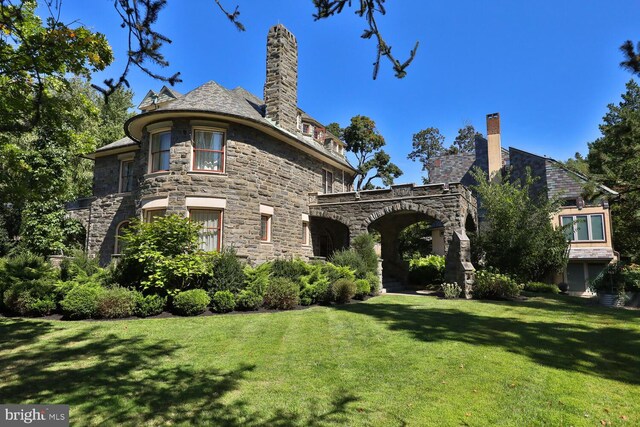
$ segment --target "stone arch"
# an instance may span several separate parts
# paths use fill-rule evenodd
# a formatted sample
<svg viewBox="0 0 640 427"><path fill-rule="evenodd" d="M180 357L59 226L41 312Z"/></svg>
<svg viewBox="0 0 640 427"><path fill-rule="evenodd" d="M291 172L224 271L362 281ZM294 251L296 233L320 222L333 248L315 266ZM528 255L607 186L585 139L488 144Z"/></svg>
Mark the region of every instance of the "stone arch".
<svg viewBox="0 0 640 427"><path fill-rule="evenodd" d="M385 207L372 213L365 219L363 224L365 230L368 229L369 225L383 216L394 212L405 211L412 211L425 214L442 223L445 228L451 225L449 218L441 213L437 210L431 207L406 201L402 201Z"/></svg>
<svg viewBox="0 0 640 427"><path fill-rule="evenodd" d="M309 214L310 217L318 217L333 220L341 223L350 229L351 222L339 214L332 212L327 212L323 210L311 208Z"/></svg>

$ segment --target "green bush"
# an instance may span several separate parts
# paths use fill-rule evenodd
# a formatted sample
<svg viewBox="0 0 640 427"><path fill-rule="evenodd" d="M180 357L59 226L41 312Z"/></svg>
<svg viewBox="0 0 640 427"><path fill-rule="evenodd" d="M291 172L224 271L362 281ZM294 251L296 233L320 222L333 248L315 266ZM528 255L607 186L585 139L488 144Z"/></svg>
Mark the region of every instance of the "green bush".
<svg viewBox="0 0 640 427"><path fill-rule="evenodd" d="M308 274L300 278L301 286L301 292L300 296L302 305L310 305L314 303L330 302L331 298L329 291L329 287L330 283L328 277L324 274L322 264L310 264Z"/></svg>
<svg viewBox="0 0 640 427"><path fill-rule="evenodd" d="M236 299L236 309L244 311L249 311L258 310L263 303L263 298L252 291L248 290L242 290L238 295Z"/></svg>
<svg viewBox="0 0 640 427"><path fill-rule="evenodd" d="M300 277L309 273L309 264L299 259L278 259L270 263L271 277L276 278L287 278L299 284Z"/></svg>
<svg viewBox="0 0 640 427"><path fill-rule="evenodd" d="M630 291L634 292L640 290L640 267L636 264L626 264L623 262L614 262L606 266L595 278L590 281L590 289L602 293L615 293L620 294Z"/></svg>
<svg viewBox="0 0 640 427"><path fill-rule="evenodd" d="M353 249L360 257L366 268L366 272L377 273L378 267L378 257L375 251L375 241L374 236L368 233L364 233L357 236L352 240L351 245Z"/></svg>
<svg viewBox="0 0 640 427"><path fill-rule="evenodd" d="M60 278L64 281L68 281L76 278L80 276L86 277L90 277L101 271L97 258L89 257L84 251L77 249L73 249L69 254L62 262L60 266Z"/></svg>
<svg viewBox="0 0 640 427"><path fill-rule="evenodd" d="M251 291L257 295L262 296L269 282L271 275L271 263L264 263L254 268L247 266L244 267L245 283L245 289Z"/></svg>
<svg viewBox="0 0 640 427"><path fill-rule="evenodd" d="M141 293L137 293L136 304L134 314L139 317L147 317L157 315L162 313L166 307L167 299L166 297L162 297L156 294L144 295Z"/></svg>
<svg viewBox="0 0 640 427"><path fill-rule="evenodd" d="M211 303L211 305L214 311L220 313L226 313L235 310L236 302L234 294L231 291L225 290L214 292Z"/></svg>
<svg viewBox="0 0 640 427"><path fill-rule="evenodd" d="M61 302L60 305L65 316L71 319L80 319L93 318L97 316L98 304L99 298L106 289L91 283L81 285L77 285L70 290Z"/></svg>
<svg viewBox="0 0 640 427"><path fill-rule="evenodd" d="M337 266L349 267L350 269L354 271L355 277L360 278L364 278L368 271L366 263L354 249L343 249L332 252L334 253L329 257L329 261L333 264Z"/></svg>
<svg viewBox="0 0 640 427"><path fill-rule="evenodd" d="M363 299L368 295L370 294L371 290L371 286L369 282L367 280L363 279L357 279L355 282L356 289L355 296L356 299Z"/></svg>
<svg viewBox="0 0 640 427"><path fill-rule="evenodd" d="M370 292L369 290L370 295L374 296L379 294L380 290L380 279L376 271L376 273L368 272L365 278L366 279L370 286Z"/></svg>
<svg viewBox="0 0 640 427"><path fill-rule="evenodd" d="M334 301L338 303L345 303L350 301L355 295L357 290L355 282L351 280L345 279L339 279L331 285L331 290L332 296Z"/></svg>
<svg viewBox="0 0 640 427"><path fill-rule="evenodd" d="M547 293L556 294L560 293L559 287L555 284L551 284L539 282L529 282L524 285L524 291L538 293Z"/></svg>
<svg viewBox="0 0 640 427"><path fill-rule="evenodd" d="M269 283L265 290L264 299L265 306L272 309L279 309L286 310L295 308L299 303L299 298L300 290L299 285L292 280L284 277L274 277Z"/></svg>
<svg viewBox="0 0 640 427"><path fill-rule="evenodd" d="M34 284L38 282L47 282L56 280L56 272L49 263L42 257L27 251L22 251L13 256L4 259L0 273L0 305L4 299L3 295L5 291L16 284L23 283L28 287L29 284Z"/></svg>
<svg viewBox="0 0 640 427"><path fill-rule="evenodd" d="M328 279L329 283L333 283L340 279L345 279L353 281L355 280L355 272L350 267L344 266L337 266L331 263L324 263L321 268L323 273Z"/></svg>
<svg viewBox="0 0 640 427"><path fill-rule="evenodd" d="M425 257L411 259L409 263L409 281L414 284L425 285L436 283L440 283L444 280L445 258L444 256L434 255L429 255Z"/></svg>
<svg viewBox="0 0 640 427"><path fill-rule="evenodd" d="M441 285L441 289L444 295L445 300L446 299L455 299L459 297L462 290L460 286L455 282L453 283L444 283Z"/></svg>
<svg viewBox="0 0 640 427"><path fill-rule="evenodd" d="M243 289L245 285L246 278L243 265L238 258L234 248L226 248L214 258L212 267L213 271L212 276L209 280L207 288L211 297L218 291L230 291L236 293Z"/></svg>
<svg viewBox="0 0 640 427"><path fill-rule="evenodd" d="M97 297L97 304L96 313L99 318L112 319L129 317L133 315L136 307L137 298L138 296L136 292L125 288L115 287L114 288L106 289Z"/></svg>
<svg viewBox="0 0 640 427"><path fill-rule="evenodd" d="M210 304L211 300L206 291L198 289L179 292L173 299L173 309L176 314L187 316L194 316L203 313Z"/></svg>
<svg viewBox="0 0 640 427"><path fill-rule="evenodd" d="M182 290L205 287L210 278L213 255L198 250L200 225L178 215L155 218L155 222L147 223L132 220L131 226L126 229L122 238L126 245L116 270L116 280L120 285L162 295L174 295Z"/></svg>
<svg viewBox="0 0 640 427"><path fill-rule="evenodd" d="M50 314L56 310L56 286L43 280L29 281L17 282L4 291L3 302L8 311L11 313L23 316L41 316Z"/></svg>
<svg viewBox="0 0 640 427"><path fill-rule="evenodd" d="M515 298L520 294L522 287L515 282L516 281L504 274L487 270L476 272L476 280L473 286L473 297L479 299L504 299Z"/></svg>

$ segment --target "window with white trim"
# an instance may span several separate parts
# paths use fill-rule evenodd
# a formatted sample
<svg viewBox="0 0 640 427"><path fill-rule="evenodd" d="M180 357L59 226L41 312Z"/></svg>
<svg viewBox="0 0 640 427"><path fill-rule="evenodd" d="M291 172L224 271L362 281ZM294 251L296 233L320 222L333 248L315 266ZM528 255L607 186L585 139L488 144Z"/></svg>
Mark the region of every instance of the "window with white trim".
<svg viewBox="0 0 640 427"><path fill-rule="evenodd" d="M325 169L323 169L322 178L322 189L323 193L328 194L333 193L333 173Z"/></svg>
<svg viewBox="0 0 640 427"><path fill-rule="evenodd" d="M144 221L148 223L150 223L154 222L157 218L166 216L166 209L162 208L164 209L149 209L144 211Z"/></svg>
<svg viewBox="0 0 640 427"><path fill-rule="evenodd" d="M158 132L151 135L150 154L150 172L168 171L169 169L171 138L171 131L164 131L162 132Z"/></svg>
<svg viewBox="0 0 640 427"><path fill-rule="evenodd" d="M120 254L123 252L126 242L121 239L125 231L130 225L130 221L127 220L120 223L116 228L116 232L114 248L114 254Z"/></svg>
<svg viewBox="0 0 640 427"><path fill-rule="evenodd" d="M568 241L574 241L578 242L583 241L605 241L604 222L604 214L586 214L582 215L561 216L561 224L564 228L565 236Z"/></svg>
<svg viewBox="0 0 640 427"><path fill-rule="evenodd" d="M265 214L261 214L260 229L260 237L261 241L266 242L270 242L271 240L272 215Z"/></svg>
<svg viewBox="0 0 640 427"><path fill-rule="evenodd" d="M193 222L197 222L201 224L201 228L199 234L200 249L206 251L220 251L222 238L222 210L204 209L189 209L190 220Z"/></svg>
<svg viewBox="0 0 640 427"><path fill-rule="evenodd" d="M124 193L131 192L133 188L133 169L134 163L132 159L122 160L120 164L119 192Z"/></svg>
<svg viewBox="0 0 640 427"><path fill-rule="evenodd" d="M193 171L224 172L225 146L225 134L223 131L210 129L194 128L193 133Z"/></svg>

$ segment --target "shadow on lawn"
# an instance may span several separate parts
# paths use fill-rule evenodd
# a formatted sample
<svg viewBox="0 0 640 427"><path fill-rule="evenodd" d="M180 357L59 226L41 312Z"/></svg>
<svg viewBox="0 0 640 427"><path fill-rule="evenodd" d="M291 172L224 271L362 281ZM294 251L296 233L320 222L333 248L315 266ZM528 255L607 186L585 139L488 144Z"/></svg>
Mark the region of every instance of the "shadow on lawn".
<svg viewBox="0 0 640 427"><path fill-rule="evenodd" d="M640 384L640 332L636 329L626 329L614 326L591 327L583 324L564 322L562 315L556 315L557 322L539 321L526 322L518 318L481 316L458 310L389 303L344 304L336 309L369 316L387 322L388 329L409 332L417 339L428 342L447 340L491 347L499 347L513 353L527 357L537 363L554 368L577 372L633 384ZM565 308L574 314L595 315L610 314L599 309L575 304ZM556 303L547 304L535 301L535 308L556 312ZM638 320L638 314L617 312L620 322L633 319ZM505 306L529 306L528 302L505 303Z"/></svg>
<svg viewBox="0 0 640 427"><path fill-rule="evenodd" d="M343 420L348 411L347 405L358 400L353 395L341 394L336 396L331 410L324 412L313 411L303 416L280 411L273 416L257 413L242 400L227 399L229 393L240 389L240 384L255 369L255 365L246 365L227 371L213 369L199 370L172 361L181 345L163 340L152 342L136 336L124 338L104 331L99 325L88 324L81 330L66 330L49 322L0 319L0 403L58 403L70 405L77 424L136 425L168 424L246 426L267 424L280 426L305 425L319 425ZM113 327L126 328L126 323L113 323Z"/></svg>

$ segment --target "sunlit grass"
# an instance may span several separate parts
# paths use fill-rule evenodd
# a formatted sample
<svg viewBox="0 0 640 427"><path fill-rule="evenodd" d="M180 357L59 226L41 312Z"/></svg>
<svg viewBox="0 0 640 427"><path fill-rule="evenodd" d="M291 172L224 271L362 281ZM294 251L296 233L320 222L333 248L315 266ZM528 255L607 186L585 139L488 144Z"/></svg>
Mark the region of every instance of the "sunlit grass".
<svg viewBox="0 0 640 427"><path fill-rule="evenodd" d="M430 297L382 296L363 303L279 313L103 322L72 322L0 319L0 403L65 403L71 405L71 425L147 425L170 424L195 425L506 425L513 426L564 425L640 425L640 314L636 312L597 308L575 298L533 298L523 302L446 301Z"/></svg>

